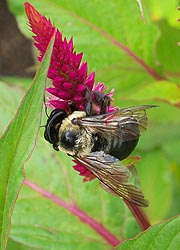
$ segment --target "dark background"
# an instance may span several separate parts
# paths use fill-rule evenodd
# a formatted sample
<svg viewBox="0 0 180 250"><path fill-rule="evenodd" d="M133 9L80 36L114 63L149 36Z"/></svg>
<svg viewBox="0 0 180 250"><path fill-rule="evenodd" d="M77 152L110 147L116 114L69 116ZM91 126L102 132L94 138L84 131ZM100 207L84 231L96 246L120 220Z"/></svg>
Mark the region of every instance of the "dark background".
<svg viewBox="0 0 180 250"><path fill-rule="evenodd" d="M26 77L34 75L30 69L34 65L32 54L32 42L23 36L23 35L18 28L15 17L11 13L8 8L6 0L0 0L0 76L15 76Z"/></svg>

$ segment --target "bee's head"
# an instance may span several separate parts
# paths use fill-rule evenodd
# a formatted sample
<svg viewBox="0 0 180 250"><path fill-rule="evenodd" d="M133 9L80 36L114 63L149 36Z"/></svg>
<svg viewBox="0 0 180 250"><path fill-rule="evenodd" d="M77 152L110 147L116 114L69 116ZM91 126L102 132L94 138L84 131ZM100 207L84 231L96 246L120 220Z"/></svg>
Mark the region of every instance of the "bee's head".
<svg viewBox="0 0 180 250"><path fill-rule="evenodd" d="M67 113L63 110L59 109L54 109L51 113L49 117L45 126L44 138L50 143L53 144L53 148L58 151L59 133L59 129L61 125L63 120L67 117Z"/></svg>
<svg viewBox="0 0 180 250"><path fill-rule="evenodd" d="M90 150L92 146L91 137L91 136L86 128L77 124L74 124L74 119L80 118L86 116L86 113L82 111L74 111L73 113L63 120L62 124L59 129L59 133L58 138L59 136L58 148L63 152L72 156L76 155L77 156L81 156L87 154Z"/></svg>
<svg viewBox="0 0 180 250"><path fill-rule="evenodd" d="M60 147L64 149L70 153L71 152L72 154L74 150L76 150L78 139L80 136L80 131L78 129L74 129L72 126L70 129L68 128L62 131L61 130L60 139Z"/></svg>

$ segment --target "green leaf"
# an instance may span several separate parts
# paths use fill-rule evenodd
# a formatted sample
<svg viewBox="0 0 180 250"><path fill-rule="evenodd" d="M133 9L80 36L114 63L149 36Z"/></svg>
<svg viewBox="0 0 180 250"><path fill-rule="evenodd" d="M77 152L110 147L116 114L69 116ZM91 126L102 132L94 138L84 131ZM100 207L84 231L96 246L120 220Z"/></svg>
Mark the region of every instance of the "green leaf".
<svg viewBox="0 0 180 250"><path fill-rule="evenodd" d="M160 20L164 20L166 19L171 26L179 27L179 23L177 21L177 20L179 17L180 16L177 8L179 5L179 1L177 0L173 0L169 1L159 0L157 5L157 2L153 0L144 0L145 4L143 5L148 6L149 13L151 14L152 18L155 22L158 22Z"/></svg>
<svg viewBox="0 0 180 250"><path fill-rule="evenodd" d="M20 243L16 242L11 239L9 239L8 242L7 246L7 250L36 250L34 248L32 249L33 248L28 248L28 247Z"/></svg>
<svg viewBox="0 0 180 250"><path fill-rule="evenodd" d="M0 133L1 135L4 129L5 131L5 129L7 125L15 114L16 112L16 107L18 107L22 98L24 94L24 91L21 89L13 85L12 84L12 80L9 85L8 83L4 81L0 81L0 91L1 95L0 102L0 107L2 107L0 110L0 117L3 117L3 119L0 119Z"/></svg>
<svg viewBox="0 0 180 250"><path fill-rule="evenodd" d="M22 90L28 90L28 88L32 81L32 79L23 77L23 79L19 77L15 76L1 76L0 79L3 83L8 85L9 86L9 90L13 85L13 87L17 86L17 92L18 90L19 88L19 91Z"/></svg>
<svg viewBox="0 0 180 250"><path fill-rule="evenodd" d="M171 206L171 202L173 182L172 173L168 169L171 164L166 156L162 154L161 150L156 149L150 152L144 153L141 161L137 164L137 168L139 173L141 177L141 182L145 196L149 201L149 206L146 210L147 214L150 219L151 223L156 223L164 219L169 210Z"/></svg>
<svg viewBox="0 0 180 250"><path fill-rule="evenodd" d="M134 93L129 95L128 98L131 99L131 98L137 100L160 100L164 102L167 102L171 104L179 106L180 104L180 95L179 86L176 84L171 82L163 81L158 81L149 84L138 90Z"/></svg>
<svg viewBox="0 0 180 250"><path fill-rule="evenodd" d="M137 250L142 249L151 250L155 250L159 249L164 250L178 250L180 245L180 239L179 234L180 234L179 230L180 226L180 217L177 217L170 220L168 220L162 223L155 226L152 226L151 228L134 239L133 240L129 240L123 243L118 247L115 249L122 250Z"/></svg>
<svg viewBox="0 0 180 250"><path fill-rule="evenodd" d="M10 222L12 211L20 189L23 179L23 167L25 162L32 152L39 129L44 92L46 77L46 73L49 65L51 50L49 49L32 85L23 99L19 108L14 118L9 125L1 138L0 145L0 150L1 154L0 161L0 170L1 174L0 189L1 189L0 196L0 235L1 249L5 249L8 237L10 226ZM51 46L52 49L52 43Z"/></svg>
<svg viewBox="0 0 180 250"><path fill-rule="evenodd" d="M173 81L177 81L178 83L179 77L179 66L180 50L180 46L179 48L178 44L180 41L180 32L178 28L175 28L169 25L169 23L165 20L161 20L158 22L158 26L162 34L158 40L157 45L157 58L163 68L163 72L165 73L166 77L172 80ZM180 27L180 23L177 22L179 27ZM178 12L179 16L180 16L180 15Z"/></svg>

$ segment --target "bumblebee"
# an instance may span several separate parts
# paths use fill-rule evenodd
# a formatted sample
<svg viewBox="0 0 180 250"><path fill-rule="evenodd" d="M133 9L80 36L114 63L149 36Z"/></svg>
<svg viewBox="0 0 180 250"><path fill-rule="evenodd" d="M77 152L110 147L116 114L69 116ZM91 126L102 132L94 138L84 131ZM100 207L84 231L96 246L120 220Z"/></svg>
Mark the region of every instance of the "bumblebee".
<svg viewBox="0 0 180 250"><path fill-rule="evenodd" d="M93 173L99 180L101 185L107 190L139 206L148 206L148 202L145 198L139 185L135 185L131 183L131 178L134 178L138 179L136 170L134 166L125 166L122 164L122 160L129 156L136 146L142 131L146 129L147 125L147 119L146 110L156 106L154 105L145 105L119 109L112 112L106 113L106 110L110 102L109 98L105 95L99 94L97 93L98 98L97 98L100 109L100 115L94 115L92 111L92 105L91 98L87 98L86 111L77 111L74 104L70 104L71 113L69 114L63 110L59 109L54 109L48 118L45 128L44 136L47 141L52 144L55 150L64 152L75 159Z"/></svg>

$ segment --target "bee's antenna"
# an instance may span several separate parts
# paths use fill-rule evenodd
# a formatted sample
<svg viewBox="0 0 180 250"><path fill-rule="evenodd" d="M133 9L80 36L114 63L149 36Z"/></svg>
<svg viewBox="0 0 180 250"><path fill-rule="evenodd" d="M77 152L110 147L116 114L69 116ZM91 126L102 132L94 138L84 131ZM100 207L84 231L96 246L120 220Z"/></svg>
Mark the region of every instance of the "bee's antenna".
<svg viewBox="0 0 180 250"><path fill-rule="evenodd" d="M45 113L48 118L49 118L49 116L47 110L47 106L45 100L45 95L44 93L43 101L45 108ZM40 128L46 127L46 125L40 125Z"/></svg>
<svg viewBox="0 0 180 250"><path fill-rule="evenodd" d="M49 118L49 116L47 110L47 106L45 100L45 93L44 95L43 101L44 103L45 109L45 113L48 118Z"/></svg>

